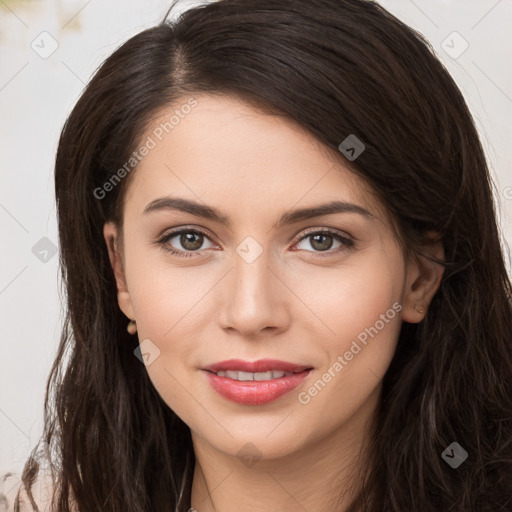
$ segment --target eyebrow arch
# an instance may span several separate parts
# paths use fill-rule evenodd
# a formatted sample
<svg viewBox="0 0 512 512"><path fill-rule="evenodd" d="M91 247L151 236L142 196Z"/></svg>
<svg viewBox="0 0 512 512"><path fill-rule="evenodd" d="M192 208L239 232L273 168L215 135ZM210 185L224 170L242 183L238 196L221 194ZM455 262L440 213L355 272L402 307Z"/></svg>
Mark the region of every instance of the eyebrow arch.
<svg viewBox="0 0 512 512"><path fill-rule="evenodd" d="M152 212L166 210L176 210L186 212L196 216L205 218L216 222L231 228L232 221L231 217L210 206L186 199L167 196L158 198L150 202L144 210L143 214L148 214ZM367 217L373 217L373 214L361 206L352 203L336 200L328 203L310 207L288 211L284 213L272 227L277 228L319 216L340 213L355 213Z"/></svg>

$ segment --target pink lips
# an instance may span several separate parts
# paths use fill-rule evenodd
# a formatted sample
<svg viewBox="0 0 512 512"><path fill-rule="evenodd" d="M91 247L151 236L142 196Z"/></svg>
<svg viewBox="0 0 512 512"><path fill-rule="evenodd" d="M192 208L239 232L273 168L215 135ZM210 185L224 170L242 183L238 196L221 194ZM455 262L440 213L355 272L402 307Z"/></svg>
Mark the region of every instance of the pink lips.
<svg viewBox="0 0 512 512"><path fill-rule="evenodd" d="M294 364L289 362L267 359L252 362L232 359L210 365L203 368L212 388L225 398L240 404L251 405L262 405L276 400L301 384L307 377L312 370L312 366ZM261 381L240 381L216 375L220 371L239 371L255 373L273 371L280 371L294 374L287 376Z"/></svg>

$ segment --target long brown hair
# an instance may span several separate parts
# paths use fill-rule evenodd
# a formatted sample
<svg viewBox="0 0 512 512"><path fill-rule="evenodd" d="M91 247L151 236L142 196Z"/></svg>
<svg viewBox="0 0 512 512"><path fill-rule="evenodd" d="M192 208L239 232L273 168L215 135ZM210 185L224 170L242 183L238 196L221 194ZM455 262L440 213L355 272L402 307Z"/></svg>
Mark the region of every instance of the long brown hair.
<svg viewBox="0 0 512 512"><path fill-rule="evenodd" d="M371 442L374 467L365 475L363 491L353 507L368 511L511 511L512 503L512 288L506 272L493 202L493 187L476 128L459 90L424 38L374 2L363 0L222 0L186 10L177 20L163 22L132 37L104 62L84 91L63 128L56 157L55 179L63 281L67 294L67 315L56 360L49 375L45 403L45 431L42 439L52 448L55 479L55 512L69 512L71 498L82 512L188 511L195 458L189 428L160 398L140 361L132 354L139 341L125 332L127 320L117 305L116 285L102 231L105 221L113 220L122 225L122 199L136 168L104 197L93 194L127 162L155 112L171 102L203 91L234 95L295 120L333 151L352 132L365 143L365 150L350 167L369 184L396 219L409 252L420 254L429 233L438 233L445 252L443 280L421 324L403 323L394 358L384 380L377 432ZM454 441L468 451L468 458L455 470L440 455ZM29 492L38 472L37 456L29 457L21 479Z"/></svg>

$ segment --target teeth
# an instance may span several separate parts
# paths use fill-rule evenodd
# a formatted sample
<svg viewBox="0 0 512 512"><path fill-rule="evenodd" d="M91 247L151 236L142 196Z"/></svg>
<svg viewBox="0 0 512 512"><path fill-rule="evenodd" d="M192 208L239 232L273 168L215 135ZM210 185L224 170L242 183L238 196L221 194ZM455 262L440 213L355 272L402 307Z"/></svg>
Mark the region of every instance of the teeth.
<svg viewBox="0 0 512 512"><path fill-rule="evenodd" d="M252 374L253 376L253 380L258 381L269 380L273 378L280 378L278 377L273 377L273 373L285 373L283 372L276 372L268 371L266 372L261 372Z"/></svg>
<svg viewBox="0 0 512 512"><path fill-rule="evenodd" d="M287 376L293 375L292 372L277 371L258 372L254 373L241 371L221 371L217 372L217 376L226 377L234 380L243 381L263 381L280 378Z"/></svg>
<svg viewBox="0 0 512 512"><path fill-rule="evenodd" d="M253 380L253 376L251 373L247 372L241 372L243 371L235 372L229 371L228 370L227 375L229 378L238 380L242 381L246 381Z"/></svg>

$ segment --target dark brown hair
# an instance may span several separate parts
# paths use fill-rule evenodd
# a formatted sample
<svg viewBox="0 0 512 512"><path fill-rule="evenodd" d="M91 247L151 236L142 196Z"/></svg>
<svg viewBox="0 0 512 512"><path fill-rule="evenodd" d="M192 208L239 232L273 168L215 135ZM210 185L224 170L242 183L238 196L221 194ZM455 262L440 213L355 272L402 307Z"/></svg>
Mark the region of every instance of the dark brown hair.
<svg viewBox="0 0 512 512"><path fill-rule="evenodd" d="M437 233L445 251L444 278L421 324L403 323L394 359L386 373L376 435L371 439L372 469L366 473L362 495L350 510L379 511L511 511L512 507L512 327L511 284L505 268L493 201L493 187L475 125L459 90L424 38L377 4L366 0L221 0L185 11L175 22L166 21L131 38L104 62L84 91L62 130L56 161L55 178L63 281L67 292L67 315L59 349L46 389L44 440L53 448L55 477L55 512L69 512L72 497L81 512L188 511L194 460L189 427L161 400L140 361L132 354L139 341L126 332L126 318L118 307L115 281L103 235L103 224L110 219L122 224L122 199L134 171L101 200L93 194L128 160L155 113L170 103L202 91L235 96L294 120L333 151L352 132L365 144L365 150L351 166L374 190L398 223L405 244L412 253L420 254L429 233ZM468 452L468 458L455 470L440 455L455 440ZM22 474L24 486L29 490L39 471L36 457L29 458Z"/></svg>

